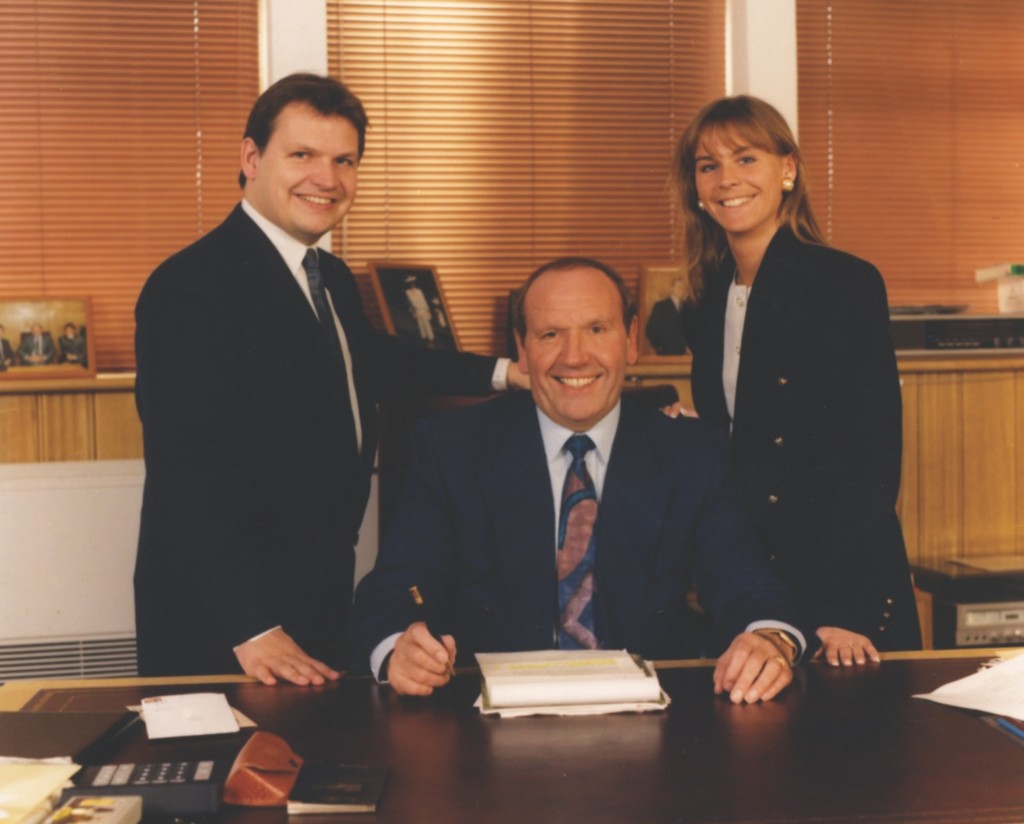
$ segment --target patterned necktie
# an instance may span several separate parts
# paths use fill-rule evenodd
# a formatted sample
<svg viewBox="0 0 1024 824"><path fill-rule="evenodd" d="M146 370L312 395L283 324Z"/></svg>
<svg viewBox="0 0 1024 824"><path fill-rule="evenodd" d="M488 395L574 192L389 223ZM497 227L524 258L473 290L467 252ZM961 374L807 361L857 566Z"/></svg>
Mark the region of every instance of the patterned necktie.
<svg viewBox="0 0 1024 824"><path fill-rule="evenodd" d="M594 633L595 582L594 577L595 548L593 536L598 510L595 487L585 465L585 454L595 446L589 436L576 434L568 439L565 448L573 456L563 488L558 534L557 571L558 581L559 623L558 646L562 649L598 649L600 645Z"/></svg>

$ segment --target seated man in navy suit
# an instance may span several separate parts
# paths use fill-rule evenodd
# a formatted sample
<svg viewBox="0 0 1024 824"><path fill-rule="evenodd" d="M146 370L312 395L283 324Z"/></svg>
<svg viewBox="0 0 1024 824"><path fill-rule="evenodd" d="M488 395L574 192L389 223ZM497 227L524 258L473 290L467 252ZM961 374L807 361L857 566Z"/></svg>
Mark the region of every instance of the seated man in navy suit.
<svg viewBox="0 0 1024 824"><path fill-rule="evenodd" d="M769 570L727 477L727 433L698 420L670 418L620 399L627 365L636 361L638 324L630 296L619 275L599 261L568 257L538 268L519 292L515 324L520 367L531 376L531 395L508 396L426 420L417 431L413 466L397 512L381 546L376 566L358 587L352 626L355 664L366 666L400 693L425 695L448 681L451 661L471 663L474 652L572 648L624 648L654 660L700 655L686 626L686 596L692 582L714 625L714 653L721 652L714 674L714 688L738 703L772 699L792 680L792 666L805 649L796 609L785 585ZM420 589L442 641L429 633L408 594L414 584Z"/></svg>

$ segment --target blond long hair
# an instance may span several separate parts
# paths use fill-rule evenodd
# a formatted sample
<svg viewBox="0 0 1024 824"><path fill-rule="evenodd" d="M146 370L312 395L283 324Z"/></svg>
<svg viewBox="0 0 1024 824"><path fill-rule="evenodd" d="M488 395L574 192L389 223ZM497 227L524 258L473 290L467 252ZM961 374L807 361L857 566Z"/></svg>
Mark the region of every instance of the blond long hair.
<svg viewBox="0 0 1024 824"><path fill-rule="evenodd" d="M696 115L680 138L674 156L672 173L674 195L681 213L685 263L692 300L699 298L707 275L720 266L728 250L727 238L721 227L698 206L695 157L703 142L716 137L738 139L747 145L781 156L792 156L797 170L793 191L784 194L779 213L782 225L787 225L796 237L806 242L825 245L808 199L806 170L800 150L784 117L770 104L756 97L741 95L721 98L707 105Z"/></svg>

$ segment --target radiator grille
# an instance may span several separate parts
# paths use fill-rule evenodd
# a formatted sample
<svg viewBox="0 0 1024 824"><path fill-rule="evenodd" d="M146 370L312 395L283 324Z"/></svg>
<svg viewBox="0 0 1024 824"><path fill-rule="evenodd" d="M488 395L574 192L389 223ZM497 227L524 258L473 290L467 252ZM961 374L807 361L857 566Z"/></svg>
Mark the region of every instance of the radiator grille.
<svg viewBox="0 0 1024 824"><path fill-rule="evenodd" d="M98 639L73 639L32 643L0 644L0 682L23 679L80 678L87 677L128 677L137 675L135 635L128 635Z"/></svg>

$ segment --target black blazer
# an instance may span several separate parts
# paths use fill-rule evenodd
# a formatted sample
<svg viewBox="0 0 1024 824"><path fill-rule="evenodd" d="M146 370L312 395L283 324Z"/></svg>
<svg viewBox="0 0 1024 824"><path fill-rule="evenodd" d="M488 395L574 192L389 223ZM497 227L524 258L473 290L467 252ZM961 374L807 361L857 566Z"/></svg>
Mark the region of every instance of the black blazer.
<svg viewBox="0 0 1024 824"><path fill-rule="evenodd" d="M353 585L354 547L365 508L377 439L376 402L384 396L429 390L462 394L487 394L496 359L410 347L374 332L364 316L355 280L343 262L323 252L320 267L350 344L363 428L363 448L357 455L347 392L337 361L307 299L271 242L238 206L221 226L160 265L147 282L136 305L137 405L143 423L146 476L135 580L139 668L144 675L238 671L232 647L279 623L310 654L337 666L345 664L345 638Z"/></svg>
<svg viewBox="0 0 1024 824"><path fill-rule="evenodd" d="M460 663L472 664L474 652L544 649L553 646L557 614L554 500L536 410L530 395L519 393L425 420L416 431L414 462L395 519L390 523L374 569L360 584L353 618L354 666L365 667L376 644L418 619L407 590L415 583L436 613L438 630L456 637ZM692 419L673 420L653 409L634 407L625 399L605 479L596 526L597 633L608 648L625 648L654 660L698 655L699 633L685 602L691 581L714 621L716 654L753 621L769 618L800 625L791 595L764 560L728 476L726 439L716 428Z"/></svg>
<svg viewBox="0 0 1024 824"><path fill-rule="evenodd" d="M768 248L749 296L732 425L731 458L743 499L753 517L761 542L777 569L795 590L801 607L816 626L838 626L864 634L882 649L919 648L920 634L903 537L895 511L901 471L902 426L900 385L890 334L885 286L878 271L869 263L834 249L799 242L788 229L780 229ZM693 352L692 383L695 406L702 419L729 424L722 381L725 304L735 265L730 256L706 285L691 342Z"/></svg>

